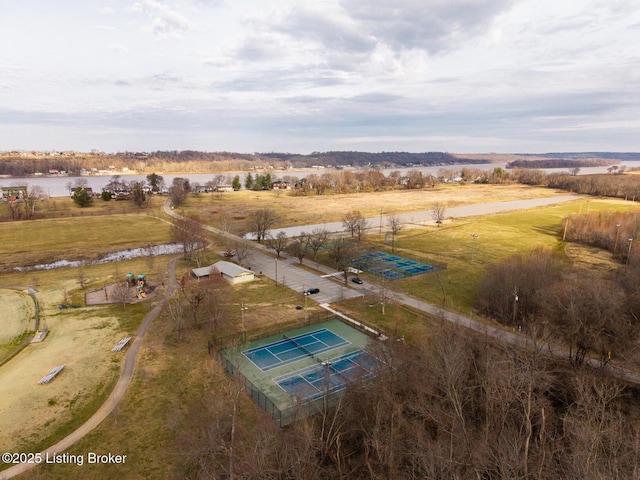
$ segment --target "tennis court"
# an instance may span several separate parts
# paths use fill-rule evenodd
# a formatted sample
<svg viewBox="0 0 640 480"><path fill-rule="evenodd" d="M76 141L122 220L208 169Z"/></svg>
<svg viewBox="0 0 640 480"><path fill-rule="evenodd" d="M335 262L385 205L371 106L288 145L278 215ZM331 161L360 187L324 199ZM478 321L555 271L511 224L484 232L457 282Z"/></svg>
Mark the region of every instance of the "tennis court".
<svg viewBox="0 0 640 480"><path fill-rule="evenodd" d="M359 268L363 270L378 276L382 276L388 279L394 280L427 273L436 269L436 267L399 256L378 251L365 254L360 256L357 261Z"/></svg>
<svg viewBox="0 0 640 480"><path fill-rule="evenodd" d="M254 402L269 414L281 426L289 424L300 418L316 413L320 409L336 400L340 394L351 382L366 380L373 377L380 361L365 351L370 339L366 334L338 320L334 319L223 350L222 357L224 368L230 376L240 379Z"/></svg>
<svg viewBox="0 0 640 480"><path fill-rule="evenodd" d="M284 334L284 340L244 351L243 354L264 372L280 366L311 356L348 344L349 342L329 330L323 328L312 332L290 337Z"/></svg>
<svg viewBox="0 0 640 480"><path fill-rule="evenodd" d="M306 401L317 399L327 394L344 390L349 383L369 379L375 375L377 360L365 351L360 350L334 358L329 359L320 363L274 379L280 387L291 395Z"/></svg>

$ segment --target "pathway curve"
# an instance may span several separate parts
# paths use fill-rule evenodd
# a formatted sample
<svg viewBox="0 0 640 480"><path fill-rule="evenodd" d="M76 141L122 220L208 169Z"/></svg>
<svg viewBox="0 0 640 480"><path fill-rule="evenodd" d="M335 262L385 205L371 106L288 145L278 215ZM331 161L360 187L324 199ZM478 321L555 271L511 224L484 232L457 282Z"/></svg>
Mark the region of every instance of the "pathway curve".
<svg viewBox="0 0 640 480"><path fill-rule="evenodd" d="M160 312L164 304L172 295L178 286L175 276L175 269L177 258L173 258L168 262L169 280L164 298L146 315L137 332L134 340L127 351L123 368L120 377L109 397L87 421L77 429L55 444L40 453L41 457L45 458L46 454L52 455L63 452L85 436L99 425L115 408L122 399L132 380L136 364L136 358L143 341L144 336L153 320ZM38 465L36 464L20 463L0 472L0 479L5 480L25 472Z"/></svg>

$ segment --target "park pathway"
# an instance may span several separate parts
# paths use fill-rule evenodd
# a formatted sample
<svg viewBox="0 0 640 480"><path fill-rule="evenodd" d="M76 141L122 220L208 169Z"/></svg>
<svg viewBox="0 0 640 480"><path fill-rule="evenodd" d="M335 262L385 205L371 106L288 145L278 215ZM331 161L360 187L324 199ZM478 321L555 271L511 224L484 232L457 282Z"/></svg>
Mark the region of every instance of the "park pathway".
<svg viewBox="0 0 640 480"><path fill-rule="evenodd" d="M172 295L178 286L176 279L175 272L177 258L172 258L168 264L169 280L164 298L146 315L137 332L134 340L127 351L123 368L120 377L109 397L87 421L77 429L61 440L44 451L40 452L41 458L45 458L46 454L52 455L62 453L98 426L115 408L123 398L132 380L136 364L136 359L144 337L153 320L160 312L164 304ZM20 463L0 472L0 479L5 480L26 472L38 464Z"/></svg>

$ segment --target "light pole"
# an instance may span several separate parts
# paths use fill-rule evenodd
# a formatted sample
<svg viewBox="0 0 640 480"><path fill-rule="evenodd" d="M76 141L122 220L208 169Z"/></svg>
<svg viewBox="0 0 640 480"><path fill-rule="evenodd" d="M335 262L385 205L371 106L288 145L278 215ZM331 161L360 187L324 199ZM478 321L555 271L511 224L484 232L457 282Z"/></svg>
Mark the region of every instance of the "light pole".
<svg viewBox="0 0 640 480"><path fill-rule="evenodd" d="M628 240L629 242L629 246L627 260L627 265L629 265L630 261L631 252L632 246L633 238L629 238Z"/></svg>
<svg viewBox="0 0 640 480"><path fill-rule="evenodd" d="M514 289L514 294L513 292L514 298L513 317L513 321L514 325L516 324L517 312L517 305L518 299L519 299L517 286L515 286Z"/></svg>
<svg viewBox="0 0 640 480"><path fill-rule="evenodd" d="M619 226L620 228L621 224L616 224L616 233L613 252L613 257L615 260L616 254L618 241L619 235Z"/></svg>
<svg viewBox="0 0 640 480"><path fill-rule="evenodd" d="M275 285L277 288L278 284L278 278L277 265L278 265L277 261L277 257L274 258L275 266Z"/></svg>
<svg viewBox="0 0 640 480"><path fill-rule="evenodd" d="M472 241L472 246L471 259L471 263L473 263L474 257L475 242L478 237L478 235L474 233L475 234L471 234L473 240Z"/></svg>
<svg viewBox="0 0 640 480"><path fill-rule="evenodd" d="M379 235L381 235L382 227L382 221L383 209L381 206L380 213L380 218L379 231Z"/></svg>
<svg viewBox="0 0 640 480"><path fill-rule="evenodd" d="M245 307L244 302L243 300L241 303L241 323L242 331L246 330L245 329L244 322L244 315L245 310L248 310L248 307Z"/></svg>

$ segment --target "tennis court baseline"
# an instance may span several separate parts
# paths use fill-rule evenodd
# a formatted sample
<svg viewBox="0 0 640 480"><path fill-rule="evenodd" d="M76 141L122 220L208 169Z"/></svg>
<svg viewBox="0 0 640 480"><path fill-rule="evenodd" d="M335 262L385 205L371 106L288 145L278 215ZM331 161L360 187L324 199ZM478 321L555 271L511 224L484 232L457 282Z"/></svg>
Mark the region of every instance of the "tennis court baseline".
<svg viewBox="0 0 640 480"><path fill-rule="evenodd" d="M313 357L317 354L351 343L326 328L322 328L311 332L291 337L286 337L282 340L269 344L244 351L243 354L262 371L267 371L296 361L303 358Z"/></svg>

